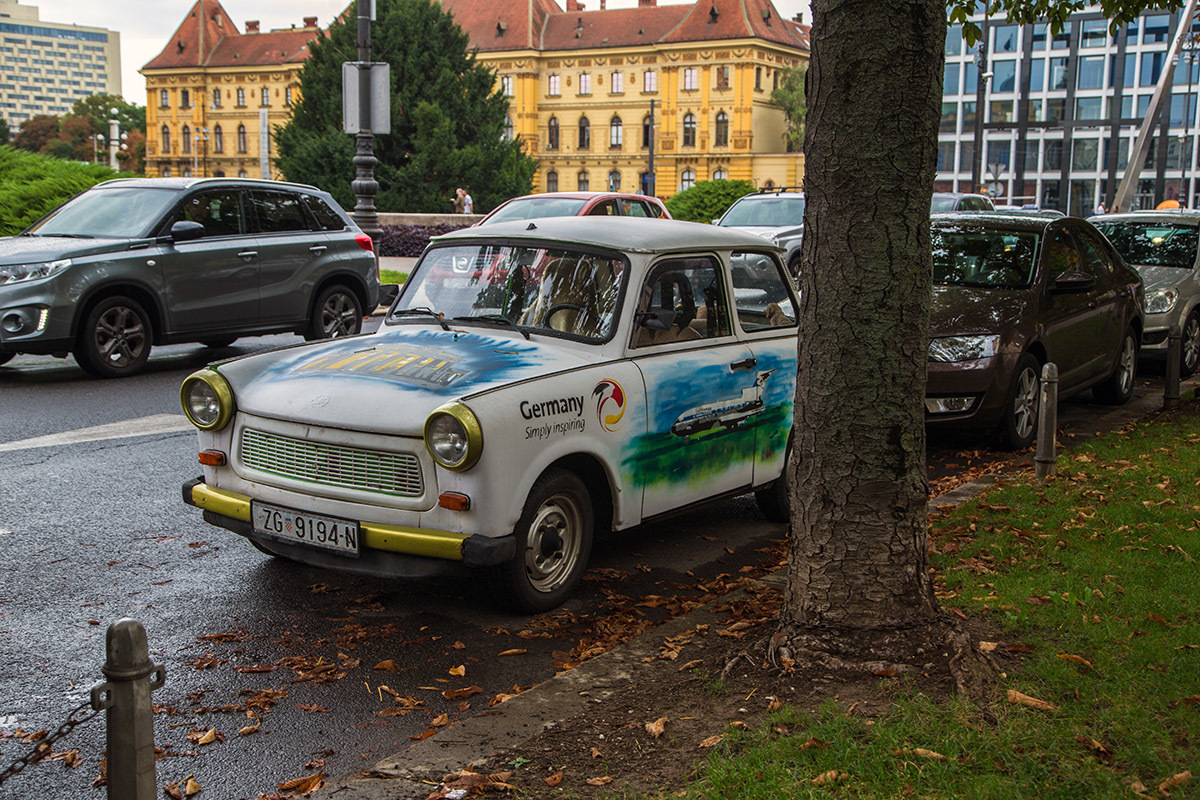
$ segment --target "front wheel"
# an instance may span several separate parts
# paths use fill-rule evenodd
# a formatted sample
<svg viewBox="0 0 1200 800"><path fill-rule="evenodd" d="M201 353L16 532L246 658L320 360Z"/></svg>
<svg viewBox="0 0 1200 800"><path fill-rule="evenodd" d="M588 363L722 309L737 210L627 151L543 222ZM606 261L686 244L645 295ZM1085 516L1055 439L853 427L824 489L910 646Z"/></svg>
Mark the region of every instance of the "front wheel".
<svg viewBox="0 0 1200 800"><path fill-rule="evenodd" d="M1127 403L1132 397L1138 352L1137 341L1133 330L1127 330L1123 338L1112 373L1101 383L1093 387L1093 395L1098 401L1108 404L1117 405Z"/></svg>
<svg viewBox="0 0 1200 800"><path fill-rule="evenodd" d="M363 314L359 300L352 290L342 285L334 285L323 290L314 304L312 317L304 334L305 339L310 341L356 335L361 331Z"/></svg>
<svg viewBox="0 0 1200 800"><path fill-rule="evenodd" d="M1183 325L1181 335L1181 357L1180 364L1181 378L1187 378L1195 372L1200 361L1200 310L1193 310L1186 319Z"/></svg>
<svg viewBox="0 0 1200 800"><path fill-rule="evenodd" d="M487 573L491 585L513 607L521 612L536 613L550 610L562 604L578 587L587 563L593 538L594 516L590 494L580 478L573 473L559 469L549 469L534 483L515 530L517 553L511 561L493 568Z"/></svg>
<svg viewBox="0 0 1200 800"><path fill-rule="evenodd" d="M1019 361L999 430L1001 444L1008 450L1021 450L1030 446L1036 437L1038 418L1040 407L1040 361L1030 353L1024 353Z"/></svg>
<svg viewBox="0 0 1200 800"><path fill-rule="evenodd" d="M76 360L84 370L99 377L123 377L137 373L146 365L151 348L152 334L149 316L137 301L123 296L113 296L100 301L90 310L79 332L74 352Z"/></svg>

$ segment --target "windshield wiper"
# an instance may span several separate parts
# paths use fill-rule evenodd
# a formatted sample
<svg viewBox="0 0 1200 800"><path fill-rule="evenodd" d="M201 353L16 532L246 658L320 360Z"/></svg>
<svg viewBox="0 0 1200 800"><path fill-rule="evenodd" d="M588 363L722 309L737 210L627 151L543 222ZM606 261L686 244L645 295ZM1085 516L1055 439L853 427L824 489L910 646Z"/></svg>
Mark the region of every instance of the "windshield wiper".
<svg viewBox="0 0 1200 800"><path fill-rule="evenodd" d="M528 341L530 337L529 333L523 328L517 325L506 317L500 314L486 314L475 316L457 316L452 318L452 321L463 322L482 321L497 324L519 333Z"/></svg>
<svg viewBox="0 0 1200 800"><path fill-rule="evenodd" d="M75 233L49 233L45 234L36 234L44 237L65 238L88 239L96 238L94 236Z"/></svg>
<svg viewBox="0 0 1200 800"><path fill-rule="evenodd" d="M417 316L428 316L434 318L445 332L451 330L444 319L444 315L427 307L412 307L414 308L400 309L393 312L392 317Z"/></svg>

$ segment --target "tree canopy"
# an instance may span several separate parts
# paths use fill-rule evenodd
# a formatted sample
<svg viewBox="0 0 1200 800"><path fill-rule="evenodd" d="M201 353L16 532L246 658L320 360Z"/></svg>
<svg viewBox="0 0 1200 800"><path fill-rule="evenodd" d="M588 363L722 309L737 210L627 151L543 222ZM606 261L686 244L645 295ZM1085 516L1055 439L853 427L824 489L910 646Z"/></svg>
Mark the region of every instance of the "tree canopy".
<svg viewBox="0 0 1200 800"><path fill-rule="evenodd" d="M803 64L784 72L778 86L772 90L770 101L784 109L787 124L784 136L788 152L796 152L802 148L804 136L804 127L807 110L806 106L805 79L808 66Z"/></svg>
<svg viewBox="0 0 1200 800"><path fill-rule="evenodd" d="M693 186L673 196L666 201L667 207L673 218L682 220L707 223L721 216L739 198L756 190L755 183L747 180L716 180L712 181L699 181Z"/></svg>
<svg viewBox="0 0 1200 800"><path fill-rule="evenodd" d="M378 0L372 31L372 58L390 63L391 134L374 137L375 175L380 185L375 204L382 211L451 212L455 187L465 187L473 196L476 211L485 212L507 198L530 192L535 162L522 151L520 142L504 138L509 103L495 88L495 72L476 61L467 36L440 4L428 0ZM277 165L288 179L321 186L347 208L354 207L354 137L342 132L342 64L356 53L357 20L352 12L333 24L325 37L315 40L300 74L300 96L289 122L277 130Z"/></svg>

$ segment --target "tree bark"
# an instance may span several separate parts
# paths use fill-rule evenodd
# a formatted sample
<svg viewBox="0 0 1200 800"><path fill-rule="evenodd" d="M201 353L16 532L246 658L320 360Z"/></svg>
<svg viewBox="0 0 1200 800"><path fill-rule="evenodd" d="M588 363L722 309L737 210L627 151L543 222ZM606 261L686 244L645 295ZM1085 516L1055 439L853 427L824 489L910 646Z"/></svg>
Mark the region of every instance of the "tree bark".
<svg viewBox="0 0 1200 800"><path fill-rule="evenodd" d="M884 4L867 0L814 0L808 95L805 234L802 247L801 308L793 454L797 468L791 491L792 515L788 586L775 646L820 640L826 652L872 663L881 653L847 652L870 640L903 648L913 628L944 627L935 599L927 559L927 493L924 404L930 289L930 205L935 169L947 14L944 2L920 0Z"/></svg>

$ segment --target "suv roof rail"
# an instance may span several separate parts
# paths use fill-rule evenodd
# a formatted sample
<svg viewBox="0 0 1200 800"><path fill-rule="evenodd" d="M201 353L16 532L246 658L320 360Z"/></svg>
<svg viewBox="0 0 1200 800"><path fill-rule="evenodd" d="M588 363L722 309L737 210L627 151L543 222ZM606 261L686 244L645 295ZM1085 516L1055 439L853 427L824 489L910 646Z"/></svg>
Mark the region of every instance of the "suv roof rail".
<svg viewBox="0 0 1200 800"><path fill-rule="evenodd" d="M768 187L759 188L755 191L758 194L776 193L789 192L803 192L803 185L799 186L790 186Z"/></svg>

